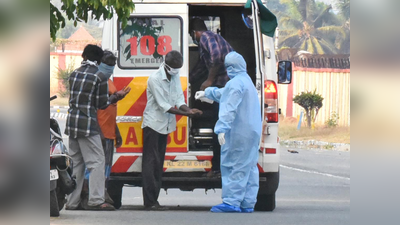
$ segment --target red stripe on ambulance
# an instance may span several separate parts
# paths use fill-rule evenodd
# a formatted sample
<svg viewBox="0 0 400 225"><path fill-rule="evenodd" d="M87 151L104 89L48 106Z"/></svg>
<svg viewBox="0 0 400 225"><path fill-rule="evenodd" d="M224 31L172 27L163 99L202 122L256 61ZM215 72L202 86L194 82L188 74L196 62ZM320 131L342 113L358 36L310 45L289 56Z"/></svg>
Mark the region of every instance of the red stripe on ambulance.
<svg viewBox="0 0 400 225"><path fill-rule="evenodd" d="M128 171L128 170L131 166L138 158L140 156L120 156L117 161L113 164L111 172L116 173L124 173Z"/></svg>
<svg viewBox="0 0 400 225"><path fill-rule="evenodd" d="M117 90L121 90L124 87L128 86L130 83L134 78L132 77L117 77L119 78L114 78L114 84L117 89Z"/></svg>
<svg viewBox="0 0 400 225"><path fill-rule="evenodd" d="M125 115L134 116L143 116L143 113L147 103L147 96L146 89L140 96L137 100L130 108L125 114Z"/></svg>
<svg viewBox="0 0 400 225"><path fill-rule="evenodd" d="M257 163L257 166L259 170L259 173L264 173L264 171L262 167Z"/></svg>

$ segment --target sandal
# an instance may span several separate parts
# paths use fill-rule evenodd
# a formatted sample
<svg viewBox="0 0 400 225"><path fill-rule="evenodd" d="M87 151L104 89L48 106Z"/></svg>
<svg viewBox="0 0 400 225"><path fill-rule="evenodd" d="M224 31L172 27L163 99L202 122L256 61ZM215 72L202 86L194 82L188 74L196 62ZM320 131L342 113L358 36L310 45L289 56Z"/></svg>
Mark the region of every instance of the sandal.
<svg viewBox="0 0 400 225"><path fill-rule="evenodd" d="M116 208L112 205L108 203L102 203L102 204L94 206L89 206L89 204L86 208L86 210L91 210L106 211L114 211L115 209Z"/></svg>

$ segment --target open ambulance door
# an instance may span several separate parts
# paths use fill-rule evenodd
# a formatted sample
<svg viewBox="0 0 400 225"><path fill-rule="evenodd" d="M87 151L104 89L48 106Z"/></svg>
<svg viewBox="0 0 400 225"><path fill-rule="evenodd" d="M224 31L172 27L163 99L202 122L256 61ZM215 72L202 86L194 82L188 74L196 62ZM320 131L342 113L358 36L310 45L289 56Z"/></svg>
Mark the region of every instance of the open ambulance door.
<svg viewBox="0 0 400 225"><path fill-rule="evenodd" d="M256 67L256 87L258 94L260 102L262 118L262 121L265 121L264 110L264 87L265 77L264 66L265 68L264 61L263 43L262 34L260 28L259 11L258 6L256 0L252 0L251 4L253 28L254 36L255 51Z"/></svg>

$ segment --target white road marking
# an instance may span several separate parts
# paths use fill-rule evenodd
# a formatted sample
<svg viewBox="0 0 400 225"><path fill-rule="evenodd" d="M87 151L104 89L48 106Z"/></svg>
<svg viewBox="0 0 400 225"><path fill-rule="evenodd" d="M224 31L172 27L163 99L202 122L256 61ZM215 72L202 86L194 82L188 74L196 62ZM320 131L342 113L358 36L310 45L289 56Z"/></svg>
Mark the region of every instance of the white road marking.
<svg viewBox="0 0 400 225"><path fill-rule="evenodd" d="M288 169L297 171L307 173L316 174L329 177L335 178L349 180L350 182L350 178L346 177L338 176L326 173L316 172L318 171L305 170L296 168L283 165L280 165L280 167Z"/></svg>
<svg viewBox="0 0 400 225"><path fill-rule="evenodd" d="M57 118L66 119L68 114L66 113L57 113L57 112L55 113L51 112L50 114L50 118Z"/></svg>

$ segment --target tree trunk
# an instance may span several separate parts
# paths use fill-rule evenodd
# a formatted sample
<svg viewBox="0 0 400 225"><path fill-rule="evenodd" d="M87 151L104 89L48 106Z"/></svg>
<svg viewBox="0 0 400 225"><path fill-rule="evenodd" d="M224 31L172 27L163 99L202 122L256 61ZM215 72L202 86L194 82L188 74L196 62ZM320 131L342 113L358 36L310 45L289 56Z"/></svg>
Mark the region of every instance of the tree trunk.
<svg viewBox="0 0 400 225"><path fill-rule="evenodd" d="M311 114L311 110L306 110L307 123L307 127L310 128L311 128L311 120L312 122Z"/></svg>

